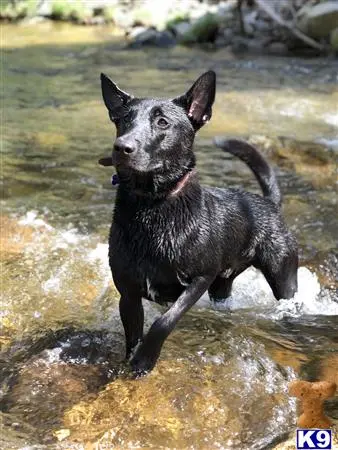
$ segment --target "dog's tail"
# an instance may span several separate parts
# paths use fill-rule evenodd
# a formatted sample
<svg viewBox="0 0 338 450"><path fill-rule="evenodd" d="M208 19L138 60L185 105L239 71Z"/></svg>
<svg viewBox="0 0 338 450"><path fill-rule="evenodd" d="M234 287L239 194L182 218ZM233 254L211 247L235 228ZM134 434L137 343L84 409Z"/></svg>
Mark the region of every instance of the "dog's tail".
<svg viewBox="0 0 338 450"><path fill-rule="evenodd" d="M271 200L278 208L281 204L282 198L278 183L273 169L258 150L247 142L236 139L226 139L218 137L215 140L215 144L226 152L227 152L236 156L246 163L251 169L259 183L265 197Z"/></svg>

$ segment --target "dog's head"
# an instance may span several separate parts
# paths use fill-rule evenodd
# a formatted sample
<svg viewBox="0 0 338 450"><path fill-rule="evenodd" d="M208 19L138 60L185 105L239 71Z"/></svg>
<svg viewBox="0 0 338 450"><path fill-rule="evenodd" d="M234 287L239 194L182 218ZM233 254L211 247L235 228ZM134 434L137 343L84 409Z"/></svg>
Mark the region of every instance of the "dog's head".
<svg viewBox="0 0 338 450"><path fill-rule="evenodd" d="M214 71L208 71L198 78L192 86L185 94L173 99L168 100L136 98L123 91L105 75L101 74L102 95L111 120L116 126L116 138L113 149L112 157L101 159L99 164L106 165L114 165L119 173L127 172L131 173L164 175L170 173L182 173L182 169L190 170L194 166L195 160L192 147L196 131L200 128L212 117L212 106L215 96L215 85L216 77Z"/></svg>

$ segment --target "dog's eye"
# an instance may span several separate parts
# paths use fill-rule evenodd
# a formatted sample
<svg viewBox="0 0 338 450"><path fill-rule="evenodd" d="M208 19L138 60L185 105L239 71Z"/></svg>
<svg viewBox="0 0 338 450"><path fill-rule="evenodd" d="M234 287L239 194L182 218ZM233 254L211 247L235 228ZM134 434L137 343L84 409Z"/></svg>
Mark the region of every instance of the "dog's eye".
<svg viewBox="0 0 338 450"><path fill-rule="evenodd" d="M157 120L157 125L161 128L167 128L167 127L169 124L165 118L161 117Z"/></svg>

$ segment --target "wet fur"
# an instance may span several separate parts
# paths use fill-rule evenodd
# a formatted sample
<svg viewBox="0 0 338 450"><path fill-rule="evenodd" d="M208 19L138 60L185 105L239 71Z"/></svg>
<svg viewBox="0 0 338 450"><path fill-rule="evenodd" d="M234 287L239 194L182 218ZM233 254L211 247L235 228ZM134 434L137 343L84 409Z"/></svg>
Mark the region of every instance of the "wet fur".
<svg viewBox="0 0 338 450"><path fill-rule="evenodd" d="M232 283L236 276L250 266L254 266L262 271L271 287L276 299L293 297L297 289L297 243L285 224L279 209L281 196L273 170L259 152L247 143L236 140L215 140L218 146L244 160L254 172L262 188L264 197L240 190L202 187L194 170L195 162L193 143L196 131L211 118L211 109L215 94L215 74L210 71L200 77L186 94L171 100L149 99L136 99L121 90L106 76L102 75L103 97L111 119L116 124L117 136L112 157L101 159L102 165L115 165L120 180L109 241L109 260L114 281L121 295L120 312L126 335L126 352L134 371L139 375L153 368L159 356L163 343L181 317L207 290L212 300L223 301L230 295ZM154 322L147 334L143 337L143 315L142 298L162 303L172 302L171 308ZM174 190L183 179L182 189L173 196ZM163 130L161 118L169 125Z"/></svg>

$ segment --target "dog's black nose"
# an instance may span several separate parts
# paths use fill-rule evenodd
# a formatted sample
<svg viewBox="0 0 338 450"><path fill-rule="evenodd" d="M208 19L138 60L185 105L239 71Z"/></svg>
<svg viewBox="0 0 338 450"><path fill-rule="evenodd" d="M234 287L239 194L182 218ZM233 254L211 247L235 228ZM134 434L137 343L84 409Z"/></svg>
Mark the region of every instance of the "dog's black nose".
<svg viewBox="0 0 338 450"><path fill-rule="evenodd" d="M126 155L129 155L135 152L136 150L136 144L134 144L131 142L125 141L118 139L115 142L114 146L114 150L117 152L122 153Z"/></svg>

